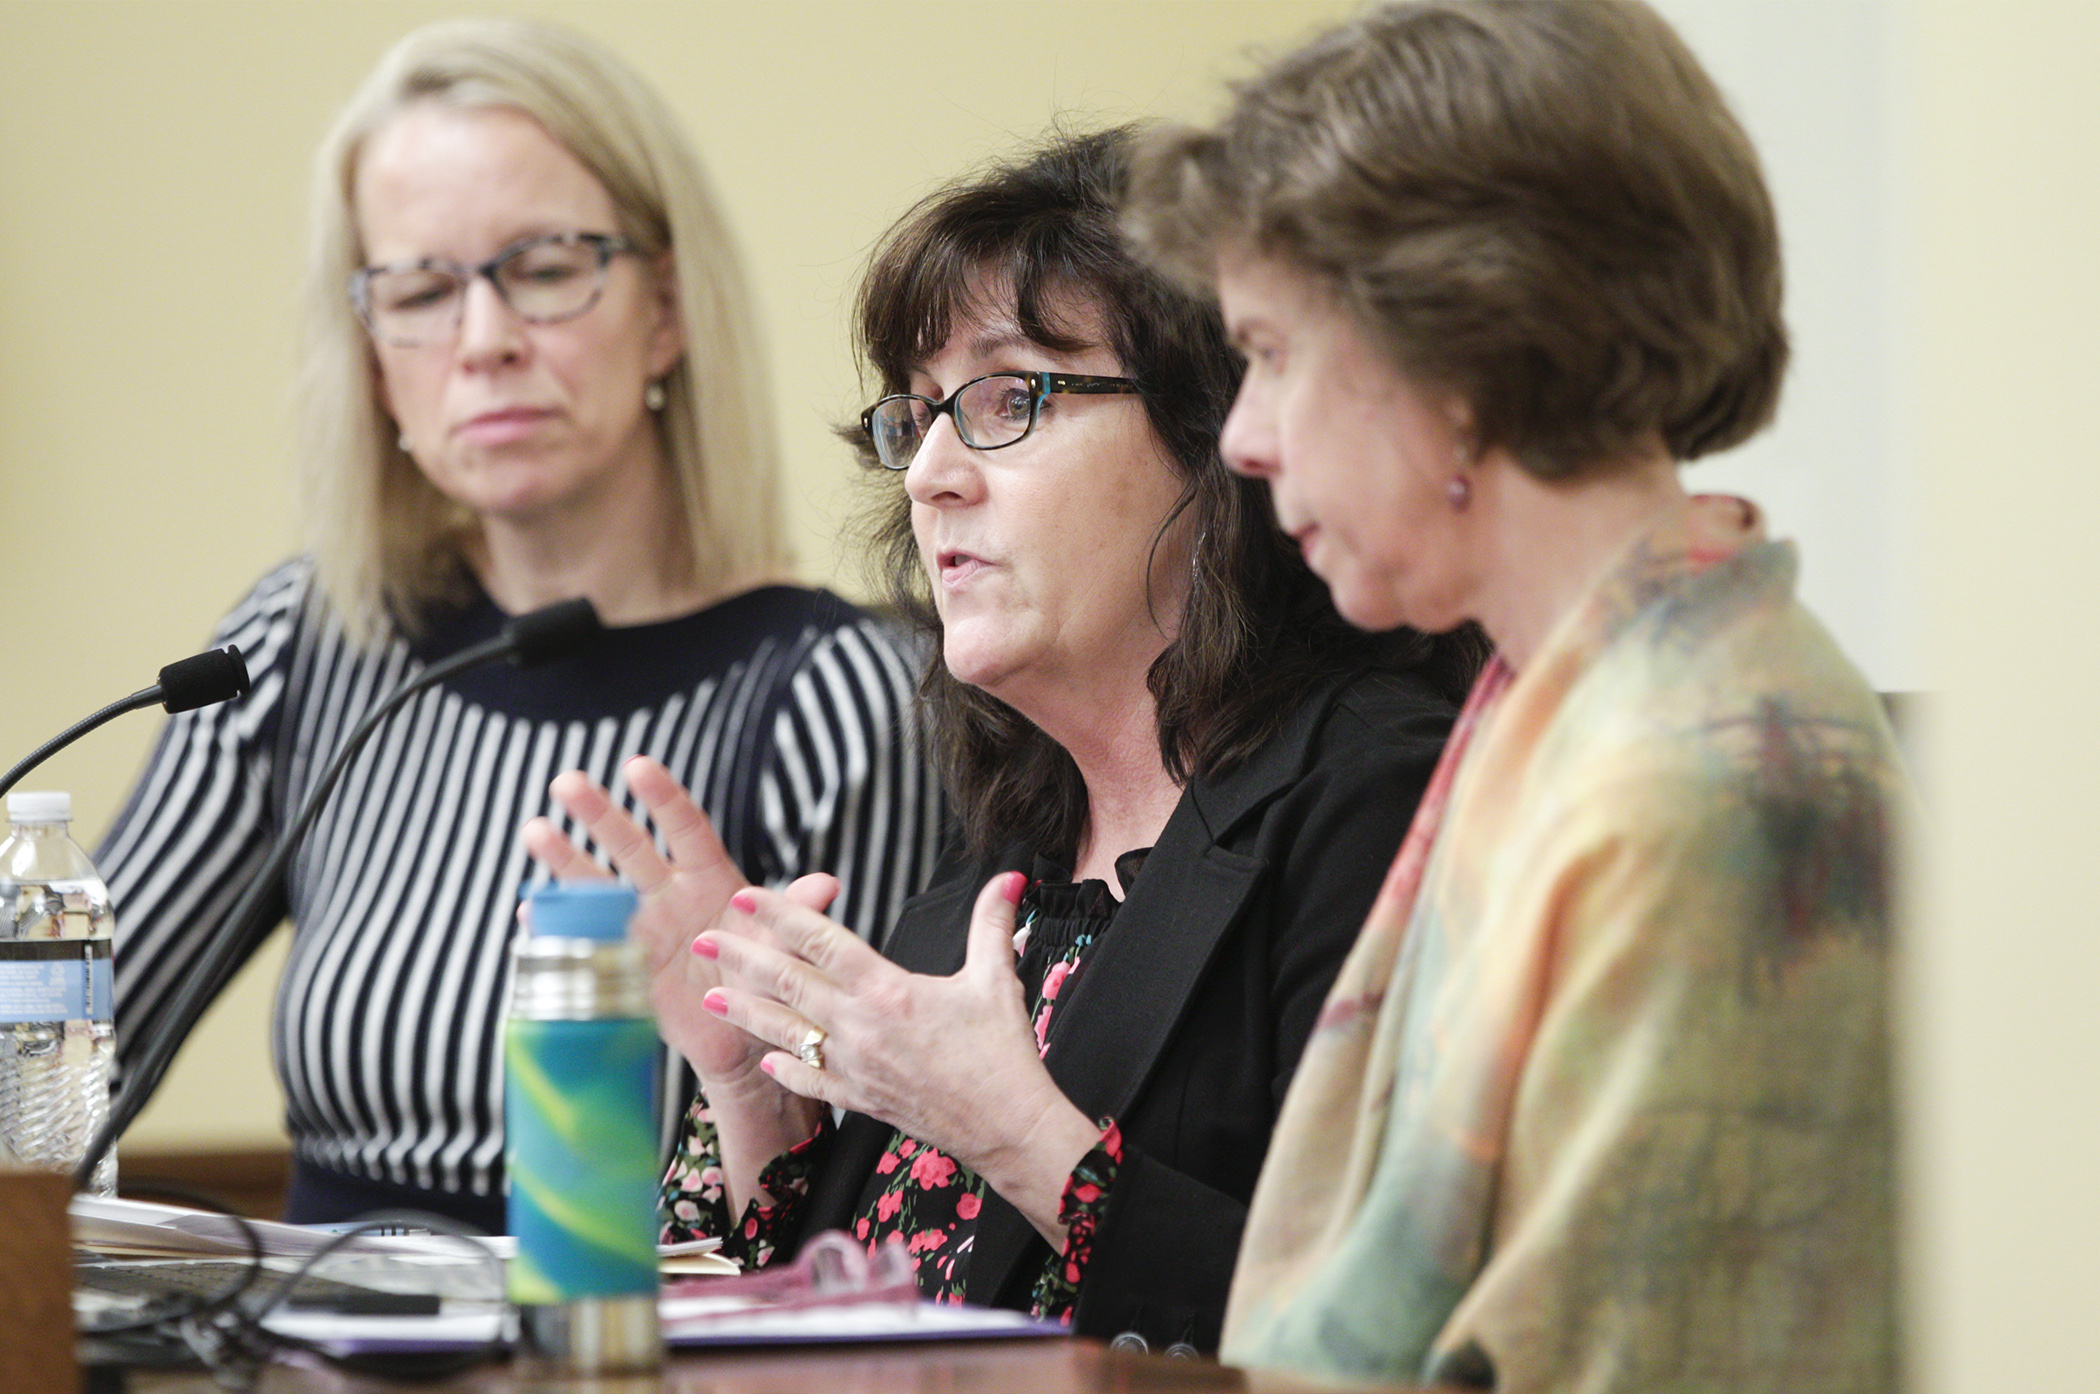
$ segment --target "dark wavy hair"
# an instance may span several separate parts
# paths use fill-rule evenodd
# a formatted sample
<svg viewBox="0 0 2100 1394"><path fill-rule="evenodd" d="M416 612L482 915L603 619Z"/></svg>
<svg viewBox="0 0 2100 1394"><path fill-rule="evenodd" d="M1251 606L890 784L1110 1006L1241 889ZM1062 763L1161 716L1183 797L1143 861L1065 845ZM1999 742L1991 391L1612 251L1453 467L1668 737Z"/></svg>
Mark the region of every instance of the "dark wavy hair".
<svg viewBox="0 0 2100 1394"><path fill-rule="evenodd" d="M1136 128L1054 135L1038 148L996 163L920 201L878 244L858 298L856 346L864 374L882 394L908 391L911 370L939 353L956 324L1007 309L1026 338L1056 353L1106 346L1132 380L1183 488L1160 534L1184 517L1192 546L1191 584L1177 634L1149 671L1163 766L1178 782L1227 770L1265 744L1316 683L1370 668L1419 669L1456 701L1486 654L1477 630L1433 638L1408 630L1365 635L1337 617L1326 590L1275 524L1264 485L1227 472L1217 442L1241 374L1216 309L1132 257L1116 226ZM1079 770L1065 750L1008 705L953 678L938 657L941 626L911 527L911 505L895 474L878 470L864 433L844 427L883 488L873 515L874 557L893 605L932 640L933 655L920 687L970 847L981 854L1019 839L1046 857L1074 855L1089 807ZM986 306L985 295L1010 295L1011 305ZM1104 345L1082 337L1097 322Z"/></svg>

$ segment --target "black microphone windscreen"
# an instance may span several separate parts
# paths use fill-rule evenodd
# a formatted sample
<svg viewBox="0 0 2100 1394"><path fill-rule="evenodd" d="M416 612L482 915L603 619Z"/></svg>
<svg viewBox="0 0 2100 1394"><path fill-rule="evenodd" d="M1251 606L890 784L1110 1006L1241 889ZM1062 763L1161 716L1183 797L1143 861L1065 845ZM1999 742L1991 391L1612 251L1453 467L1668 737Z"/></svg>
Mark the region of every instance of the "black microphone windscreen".
<svg viewBox="0 0 2100 1394"><path fill-rule="evenodd" d="M228 646L224 649L204 652L163 667L157 675L162 702L167 713L179 713L223 702L246 694L250 689L250 677L237 646Z"/></svg>
<svg viewBox="0 0 2100 1394"><path fill-rule="evenodd" d="M599 634L601 627L595 610L589 599L577 598L544 607L510 619L504 627L505 636L511 641L513 661L521 667L528 667L561 655Z"/></svg>

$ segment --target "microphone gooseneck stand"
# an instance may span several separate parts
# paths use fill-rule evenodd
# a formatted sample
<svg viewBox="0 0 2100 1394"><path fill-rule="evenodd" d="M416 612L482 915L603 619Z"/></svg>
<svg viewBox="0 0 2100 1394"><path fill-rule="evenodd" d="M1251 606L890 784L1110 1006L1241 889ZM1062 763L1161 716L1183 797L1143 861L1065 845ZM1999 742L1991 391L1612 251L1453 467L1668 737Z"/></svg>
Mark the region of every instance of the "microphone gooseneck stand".
<svg viewBox="0 0 2100 1394"><path fill-rule="evenodd" d="M30 771L83 736L120 715L159 703L172 715L245 695L249 690L249 676L238 648L230 646L192 656L160 669L157 684L141 690L90 715L42 745L0 777L0 798L4 796Z"/></svg>
<svg viewBox="0 0 2100 1394"><path fill-rule="evenodd" d="M354 757L383 722L416 694L464 671L508 657L525 667L559 655L598 632L599 622L589 601L577 598L510 619L501 634L438 662L393 692L358 724L341 746L210 942L195 968L169 1003L167 1019L132 1065L104 1123L90 1143L73 1179L77 1190L91 1185L97 1164L135 1118L158 1087L181 1044L231 976L235 962L257 934L272 927L258 922L292 855Z"/></svg>

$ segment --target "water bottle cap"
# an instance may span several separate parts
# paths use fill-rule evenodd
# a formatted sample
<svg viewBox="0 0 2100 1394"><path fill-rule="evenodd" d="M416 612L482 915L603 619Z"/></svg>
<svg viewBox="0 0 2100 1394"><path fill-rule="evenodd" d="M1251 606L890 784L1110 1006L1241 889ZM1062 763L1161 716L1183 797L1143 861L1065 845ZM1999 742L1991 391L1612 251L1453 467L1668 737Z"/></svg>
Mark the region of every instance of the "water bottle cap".
<svg viewBox="0 0 2100 1394"><path fill-rule="evenodd" d="M529 895L527 926L531 935L613 941L624 939L627 925L639 902L633 887L608 881L542 885Z"/></svg>
<svg viewBox="0 0 2100 1394"><path fill-rule="evenodd" d="M11 822L18 824L42 824L70 822L72 814L70 793L37 791L10 793L6 800L8 816Z"/></svg>

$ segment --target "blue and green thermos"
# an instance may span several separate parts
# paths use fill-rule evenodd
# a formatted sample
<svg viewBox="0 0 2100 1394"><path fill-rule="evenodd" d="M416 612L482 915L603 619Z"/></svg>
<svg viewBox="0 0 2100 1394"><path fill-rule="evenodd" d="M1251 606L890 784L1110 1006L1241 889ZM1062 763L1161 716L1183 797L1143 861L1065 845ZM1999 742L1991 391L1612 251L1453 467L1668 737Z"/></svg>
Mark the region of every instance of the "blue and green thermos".
<svg viewBox="0 0 2100 1394"><path fill-rule="evenodd" d="M522 933L515 946L513 997L505 1038L507 1160L510 1226L518 1244L508 1292L519 1313L521 1355L569 1373L606 1373L657 1369L663 1356L657 1305L656 1213L660 1172L656 1119L662 1053L650 1011L646 961L625 930L637 904L633 889L609 882L544 886L530 894Z"/></svg>

